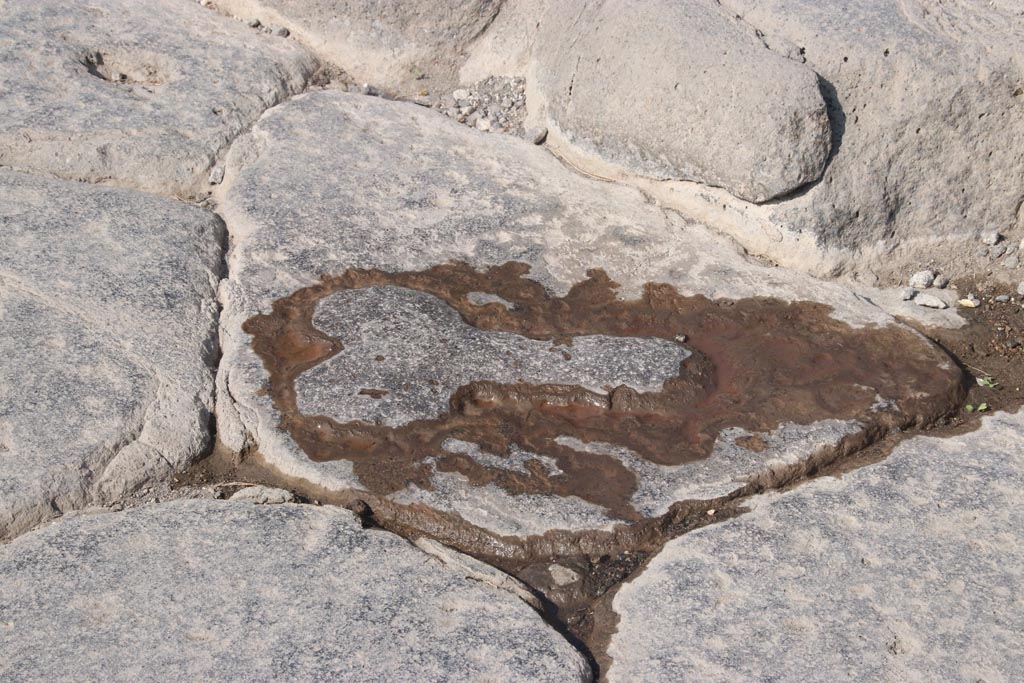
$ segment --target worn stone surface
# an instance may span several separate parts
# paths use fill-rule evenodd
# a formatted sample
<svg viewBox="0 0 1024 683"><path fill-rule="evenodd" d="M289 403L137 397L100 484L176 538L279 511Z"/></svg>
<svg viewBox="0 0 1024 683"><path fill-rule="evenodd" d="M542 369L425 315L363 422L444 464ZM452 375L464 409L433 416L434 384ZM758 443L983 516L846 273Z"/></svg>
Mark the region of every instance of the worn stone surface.
<svg viewBox="0 0 1024 683"><path fill-rule="evenodd" d="M94 187L3 170L0 175L0 350L0 539L20 532L64 510L105 502L150 479L183 467L209 447L212 404L212 365L216 359L216 283L221 273L223 226L214 214L180 202L121 189Z"/></svg>
<svg viewBox="0 0 1024 683"><path fill-rule="evenodd" d="M517 597L468 577L428 556L403 539L385 532L361 529L355 517L342 509L291 505L259 506L237 502L179 501L122 513L78 516L25 535L0 549L0 679L15 682L218 680L243 682L310 680L329 682L386 681L589 681L589 672L582 656Z"/></svg>
<svg viewBox="0 0 1024 683"><path fill-rule="evenodd" d="M219 377L218 435L233 449L254 444L269 464L286 474L336 491L362 486L347 460L312 461L279 425L281 416L267 394L267 373L241 326L254 315L268 313L274 300L354 267L408 272L457 259L479 269L515 260L530 265L529 277L559 296L584 279L589 268L604 267L624 298L636 298L648 281L669 283L682 293L721 297L774 296L784 300L819 300L834 307L833 316L856 325L893 323L887 314L844 289L789 272L753 265L702 227L645 202L638 191L584 179L525 141L477 133L416 106L334 92L305 94L268 114L232 151L219 205L233 233L229 281L222 286L224 359ZM765 436L765 448L755 454L734 442L747 434L743 429L725 431L709 457L684 466L655 465L628 449L600 443L575 444L579 459L605 460L641 479L631 504L644 515L663 514L674 500L726 495L747 480L799 463L862 429L856 423L837 419L786 425ZM360 362L339 353L298 379L298 399L308 401L311 413L394 422L398 418L383 407L388 394L357 394L362 389L395 389L373 386L378 366L399 368L408 350L403 336L444 338L436 311L411 326L395 313L404 307L367 300L366 312L348 311L345 296L321 301L321 322ZM555 528L583 529L606 528L617 518L588 500L541 493L511 495L495 485L473 486L458 472L434 470L428 485L414 482L391 496L396 502L425 503L500 534L532 534ZM500 457L456 437L443 448L480 463L502 478L536 466L558 475L542 453L513 448ZM481 371L480 362L464 362L455 353L436 368L458 381ZM636 355L621 368L597 368L622 383ZM617 341L657 349L653 340L627 339ZM405 413L401 420L427 416L433 407ZM638 379L656 386L663 378L656 372ZM375 298L370 289L357 289L359 298ZM505 308L501 301L479 300L487 306ZM432 296L413 298L436 307ZM946 361L936 355L928 362L942 366ZM411 382L407 391L424 393Z"/></svg>
<svg viewBox="0 0 1024 683"><path fill-rule="evenodd" d="M872 271L884 278L899 279L899 269L913 267L923 251L945 273L955 276L990 268L967 257L980 233L995 230L1019 239L1024 228L1020 178L1024 173L1024 111L1022 107L1024 16L1019 3L1009 0L976 3L971 0L913 0L898 3L857 0L839 3L814 0L726 0L722 4L761 32L769 45L774 41L800 46L801 58L825 80L837 131L833 157L822 181L803 195L769 208L772 222L815 235L823 252L839 248L838 269ZM791 246L765 244L770 255L785 253Z"/></svg>
<svg viewBox="0 0 1024 683"><path fill-rule="evenodd" d="M259 485L252 485L240 489L231 496L229 500L249 502L254 504L269 505L288 503L295 502L295 498L293 494L287 490Z"/></svg>
<svg viewBox="0 0 1024 683"><path fill-rule="evenodd" d="M317 66L313 57L293 41L267 36L188 1L163 0L141 3L130 0L102 0L71 4L49 0L7 0L0 15L0 153L0 165L93 182L109 182L168 194L189 195L202 191L217 156L237 134L253 123L265 109L302 90Z"/></svg>
<svg viewBox="0 0 1024 683"><path fill-rule="evenodd" d="M807 681L980 681L1010 683L1024 667L1024 600L1024 551L1019 534L1024 522L1024 459L1020 447L1024 431L1024 413L988 416L976 432L946 439L919 437L903 442L886 461L842 476L812 481L788 493L763 495L751 501L751 511L727 522L700 529L668 543L639 576L622 587L612 603L620 621L610 647L609 681L664 681L697 680L722 683L740 680Z"/></svg>
<svg viewBox="0 0 1024 683"><path fill-rule="evenodd" d="M433 419L450 409L449 400L458 387L480 380L509 384L517 383L577 385L604 396L607 387L627 386L638 391L660 390L665 380L678 375L681 362L691 355L682 345L664 340L593 335L575 337L571 346L557 344L556 340L534 340L513 333L480 330L464 321L455 309L431 294L389 285L339 292L319 303L313 325L343 343L345 350L301 375L296 386L299 408L306 414L328 415L340 421L359 420L396 427L418 419ZM383 395L368 393L383 390Z"/></svg>
<svg viewBox="0 0 1024 683"><path fill-rule="evenodd" d="M356 80L412 94L422 89L433 91L448 87L462 60L461 52L493 20L501 5L499 0L411 0L382 2L375 0L218 0L217 7L246 19L256 18L265 24L286 27L319 55L341 67Z"/></svg>
<svg viewBox="0 0 1024 683"><path fill-rule="evenodd" d="M761 202L793 191L820 178L831 146L830 124L816 75L810 68L767 49L753 30L714 3L703 0L662 0L626 4L596 0L550 2L534 47L529 108L574 144L646 176L697 181L725 189L744 200Z"/></svg>

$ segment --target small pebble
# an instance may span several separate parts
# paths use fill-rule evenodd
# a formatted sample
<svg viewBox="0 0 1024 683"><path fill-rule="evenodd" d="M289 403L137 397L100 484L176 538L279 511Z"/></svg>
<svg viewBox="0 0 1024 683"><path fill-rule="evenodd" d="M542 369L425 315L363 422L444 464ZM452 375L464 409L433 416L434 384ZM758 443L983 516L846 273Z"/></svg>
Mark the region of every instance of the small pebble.
<svg viewBox="0 0 1024 683"><path fill-rule="evenodd" d="M914 301L919 305L925 307L937 309L944 309L949 308L947 304L936 296L929 294L920 294L915 297Z"/></svg>
<svg viewBox="0 0 1024 683"><path fill-rule="evenodd" d="M989 254L990 258L996 259L1002 256L1006 253L1007 246L1004 242L999 244L995 245L990 249Z"/></svg>
<svg viewBox="0 0 1024 683"><path fill-rule="evenodd" d="M1006 303L1010 301L1010 299L1009 295L999 295L995 297L995 301L1001 303Z"/></svg>
<svg viewBox="0 0 1024 683"><path fill-rule="evenodd" d="M924 270L916 273L910 278L909 285L917 289L926 289L932 285L935 279L935 275L932 271Z"/></svg>
<svg viewBox="0 0 1024 683"><path fill-rule="evenodd" d="M477 119L475 126L478 130L483 131L490 131L492 127L490 120L482 117Z"/></svg>
<svg viewBox="0 0 1024 683"><path fill-rule="evenodd" d="M468 100L470 96L469 90L463 89L457 89L452 92L452 97L456 100Z"/></svg>
<svg viewBox="0 0 1024 683"><path fill-rule="evenodd" d="M980 306L981 302L973 293L969 293L966 298L960 299L958 303L962 306L970 308L976 308Z"/></svg>
<svg viewBox="0 0 1024 683"><path fill-rule="evenodd" d="M1018 285L1017 292L1019 295L1024 296L1024 282L1023 282Z"/></svg>
<svg viewBox="0 0 1024 683"><path fill-rule="evenodd" d="M939 289L945 289L949 285L950 281L949 277L945 275L938 275L935 279L933 286Z"/></svg>
<svg viewBox="0 0 1024 683"><path fill-rule="evenodd" d="M1019 265L1019 256L1016 254L1006 257L1002 263L1005 268L1012 269L1016 269Z"/></svg>
<svg viewBox="0 0 1024 683"><path fill-rule="evenodd" d="M558 564L552 564L549 568L549 572L556 585L561 586L569 585L576 582L580 579L580 575L571 569Z"/></svg>
<svg viewBox="0 0 1024 683"><path fill-rule="evenodd" d="M530 128L525 133L525 138L535 145L541 145L546 139L548 132L547 127L541 127L539 128Z"/></svg>
<svg viewBox="0 0 1024 683"><path fill-rule="evenodd" d="M224 166L218 165L212 169L209 175L209 184L214 185L218 185L223 181L225 172Z"/></svg>
<svg viewBox="0 0 1024 683"><path fill-rule="evenodd" d="M979 247L976 251L976 255L980 257L984 257L988 255L989 251L988 247Z"/></svg>
<svg viewBox="0 0 1024 683"><path fill-rule="evenodd" d="M917 290L912 287L907 287L902 289L900 293L900 297L902 301L909 301L913 299L917 294Z"/></svg>
<svg viewBox="0 0 1024 683"><path fill-rule="evenodd" d="M276 29L273 32L275 36L286 38L289 37L290 33L289 29L284 27L280 27Z"/></svg>
<svg viewBox="0 0 1024 683"><path fill-rule="evenodd" d="M259 28L261 25L260 19L252 19L247 22L249 27L255 28Z"/></svg>
<svg viewBox="0 0 1024 683"><path fill-rule="evenodd" d="M981 234L981 241L985 244L989 246L993 246L1000 242L1002 236L996 231L987 231Z"/></svg>
<svg viewBox="0 0 1024 683"><path fill-rule="evenodd" d="M1023 343L1019 340L1014 340L1009 343L1009 347L1013 349L1020 348L1022 344Z"/></svg>

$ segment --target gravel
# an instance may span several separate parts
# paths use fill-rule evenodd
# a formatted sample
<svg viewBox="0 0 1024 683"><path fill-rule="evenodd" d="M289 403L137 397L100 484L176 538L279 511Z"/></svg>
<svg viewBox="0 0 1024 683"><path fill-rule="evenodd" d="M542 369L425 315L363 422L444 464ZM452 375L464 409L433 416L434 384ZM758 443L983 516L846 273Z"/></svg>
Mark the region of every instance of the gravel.
<svg viewBox="0 0 1024 683"><path fill-rule="evenodd" d="M520 78L490 77L474 84L460 87L449 94L434 98L432 106L447 116L478 130L496 132L507 132L523 136L523 120L525 116L525 80Z"/></svg>

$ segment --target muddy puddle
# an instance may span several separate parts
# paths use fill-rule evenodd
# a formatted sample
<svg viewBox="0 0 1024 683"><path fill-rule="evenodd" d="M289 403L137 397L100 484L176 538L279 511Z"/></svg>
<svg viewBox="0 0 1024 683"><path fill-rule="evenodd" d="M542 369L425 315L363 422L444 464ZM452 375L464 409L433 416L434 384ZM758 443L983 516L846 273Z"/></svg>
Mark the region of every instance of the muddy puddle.
<svg viewBox="0 0 1024 683"><path fill-rule="evenodd" d="M904 328L853 329L830 318L828 306L763 299L733 301L681 296L668 285L648 284L641 299L623 301L616 298L616 285L601 271L594 270L563 297L553 296L528 276L526 265L512 263L480 272L461 263L439 266L420 272L397 273L353 269L275 302L272 314L251 318L244 327L270 374L270 395L283 417L281 425L314 461L349 460L366 491L385 496L411 485L430 490L433 469L461 474L473 485L495 484L509 493L577 496L628 522L641 518L629 503L637 487L635 474L614 456L571 448L558 437L622 446L657 465L679 465L708 457L722 429L741 428L755 434L738 442L756 453L765 448L757 432L768 432L785 423L807 424L830 418L845 420L865 417L881 395L893 406L871 418L903 427L932 421L958 400L958 372L939 370L945 355ZM344 342L317 329L312 320L318 303L341 291L381 286L401 287L433 295L457 311L468 326L557 343L570 355L574 339L586 335L661 339L684 345L691 354L659 391L639 392L621 384L600 394L577 385L473 382L458 387L448 399L448 411L435 419L420 419L394 427L357 420L340 422L328 416L302 414L296 394L297 377L346 350ZM544 467L537 458L520 468L496 467L442 446L451 439L477 444L491 456L506 459L514 447L552 459L557 467ZM358 394L378 399L403 388L366 386Z"/></svg>
<svg viewBox="0 0 1024 683"><path fill-rule="evenodd" d="M744 497L834 468L889 433L934 425L960 410L968 386L960 367L941 349L907 328L852 328L831 318L826 305L770 299L712 300L699 296L683 296L670 286L650 282L637 300L619 300L614 282L598 269L560 298L530 279L526 265L509 263L480 272L457 262L417 272L346 271L275 302L271 313L250 319L244 327L271 377L267 392L282 416L281 426L314 461L349 460L363 485L360 490L330 491L279 474L256 452L237 454L219 450L184 478L191 484L242 481L288 488L310 503L343 505L360 516L366 526L380 527L410 538L429 536L519 577L543 597L550 621L604 667L603 650L615 626L609 603L617 585L637 572L669 538L741 513ZM344 334L329 336L313 324L319 303L341 291L393 286L430 294L454 309L466 324L481 330L506 332L558 345L560 353L573 354L573 340L584 335L654 338L680 344L690 353L659 390L645 392L609 385L601 392L570 385L472 381L451 392L445 413L392 426L301 413L295 384L301 375L345 352ZM678 465L707 458L722 430L739 427L750 433L736 442L755 458L769 447L762 435L786 423L809 424L823 419L862 420L865 428L799 463L771 468L764 476L719 499L677 501L665 515L645 519L629 503L637 487L636 474L613 457L566 447L557 437L624 446L652 464ZM623 521L611 531L553 531L529 537L503 537L423 505L396 504L388 496L413 484L429 490L433 468L461 474L474 486L493 484L512 494L576 496L601 506ZM442 446L451 439L477 444L492 457L506 458L518 448L554 461L556 469L529 462L520 468L495 467ZM366 385L362 399L374 402L402 388Z"/></svg>

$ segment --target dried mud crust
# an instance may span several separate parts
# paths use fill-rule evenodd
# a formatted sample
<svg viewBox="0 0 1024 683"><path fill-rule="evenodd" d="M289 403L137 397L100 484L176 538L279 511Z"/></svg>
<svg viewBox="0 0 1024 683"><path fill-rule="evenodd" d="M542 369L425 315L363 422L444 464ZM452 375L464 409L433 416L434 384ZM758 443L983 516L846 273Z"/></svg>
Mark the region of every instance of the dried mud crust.
<svg viewBox="0 0 1024 683"><path fill-rule="evenodd" d="M281 425L314 461L348 459L366 490L384 496L412 484L430 489L433 462L440 471L461 473L475 485L496 484L512 494L539 493L581 497L630 522L640 518L629 502L636 487L635 475L613 456L575 450L555 441L562 435L627 447L644 459L660 465L678 465L708 457L719 433L730 426L763 433L788 422L808 424L825 419L858 419L902 428L927 423L945 414L958 401L959 375L943 352L904 328L853 329L829 317L829 307L812 303L786 303L773 299L721 300L682 296L666 284L648 284L640 300L623 301L616 298L615 285L601 270L593 270L564 297L555 297L527 276L527 265L511 263L480 272L464 264L448 264L420 272L394 273L353 269L275 302L271 314L252 317L244 326L270 375L269 393L282 416ZM576 386L475 382L462 386L450 398L447 414L394 427L300 413L294 382L301 373L345 350L342 342L319 331L312 322L318 302L339 291L383 285L403 287L436 295L477 328L565 344L569 354L574 336L599 335L684 339L692 354L659 392L640 393L626 386L608 387L607 396ZM512 445L555 459L559 473L527 463L528 473L488 467L470 457L441 448L448 438L476 443L495 456L505 457ZM481 292L508 302L474 304ZM756 437L743 441L754 453L764 446ZM879 395L891 400L884 408L876 404Z"/></svg>

